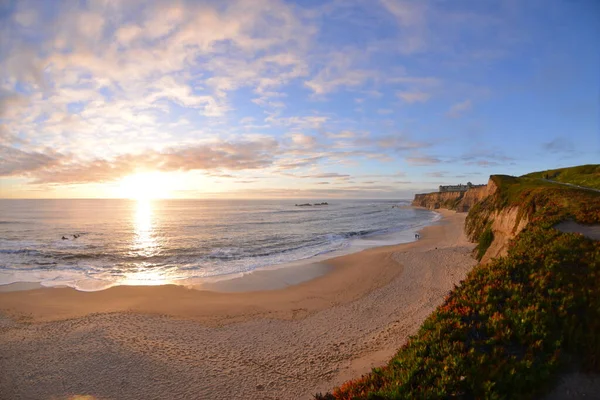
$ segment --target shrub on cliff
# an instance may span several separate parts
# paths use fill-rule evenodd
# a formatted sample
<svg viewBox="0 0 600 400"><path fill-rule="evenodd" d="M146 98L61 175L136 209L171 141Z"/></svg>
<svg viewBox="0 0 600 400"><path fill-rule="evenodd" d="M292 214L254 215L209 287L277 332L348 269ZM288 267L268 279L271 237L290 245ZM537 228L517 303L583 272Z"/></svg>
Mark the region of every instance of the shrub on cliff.
<svg viewBox="0 0 600 400"><path fill-rule="evenodd" d="M477 254L476 256L477 260L481 260L492 243L494 239L494 235L490 225L488 224L487 228L483 231L479 238L478 244L476 248Z"/></svg>

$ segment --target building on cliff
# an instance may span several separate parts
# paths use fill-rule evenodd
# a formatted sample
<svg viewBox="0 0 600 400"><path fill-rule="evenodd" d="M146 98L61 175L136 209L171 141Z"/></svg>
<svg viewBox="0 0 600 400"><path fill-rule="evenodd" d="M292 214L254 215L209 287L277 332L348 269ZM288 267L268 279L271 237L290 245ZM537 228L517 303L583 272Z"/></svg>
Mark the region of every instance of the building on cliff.
<svg viewBox="0 0 600 400"><path fill-rule="evenodd" d="M476 188L484 186L487 186L484 184L478 185L474 185L470 182L469 182L465 185L460 184L458 185L445 185L447 186L440 185L439 188L439 192L465 192L470 189L472 188Z"/></svg>

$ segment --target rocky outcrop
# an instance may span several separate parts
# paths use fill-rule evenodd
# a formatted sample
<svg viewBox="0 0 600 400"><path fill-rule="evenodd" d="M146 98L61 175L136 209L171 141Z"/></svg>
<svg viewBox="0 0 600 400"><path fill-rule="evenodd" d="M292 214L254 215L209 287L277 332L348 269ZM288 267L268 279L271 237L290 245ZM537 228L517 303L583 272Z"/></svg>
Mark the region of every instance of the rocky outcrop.
<svg viewBox="0 0 600 400"><path fill-rule="evenodd" d="M416 194L412 204L414 206L424 207L432 210L442 208L453 210L460 212L467 212L476 203L489 195L489 190L487 186L483 186L481 187L471 188L466 191L458 191L436 192L421 194Z"/></svg>

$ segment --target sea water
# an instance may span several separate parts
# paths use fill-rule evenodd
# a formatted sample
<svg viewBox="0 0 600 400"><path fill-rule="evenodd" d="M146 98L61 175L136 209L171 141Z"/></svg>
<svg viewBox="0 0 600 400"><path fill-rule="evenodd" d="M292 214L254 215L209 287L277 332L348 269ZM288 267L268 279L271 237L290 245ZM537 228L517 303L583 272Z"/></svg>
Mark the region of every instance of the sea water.
<svg viewBox="0 0 600 400"><path fill-rule="evenodd" d="M150 201L83 199L63 200L5 200L0 200L0 284L19 282L39 282L45 286L70 286L80 290L99 290L118 285L150 285L187 282L206 279L224 279L265 267L305 260L376 246L411 241L416 230L434 222L440 215L430 211L408 207L410 201L370 200L330 200L328 205L299 207L295 205L306 201L274 200L154 200Z"/></svg>

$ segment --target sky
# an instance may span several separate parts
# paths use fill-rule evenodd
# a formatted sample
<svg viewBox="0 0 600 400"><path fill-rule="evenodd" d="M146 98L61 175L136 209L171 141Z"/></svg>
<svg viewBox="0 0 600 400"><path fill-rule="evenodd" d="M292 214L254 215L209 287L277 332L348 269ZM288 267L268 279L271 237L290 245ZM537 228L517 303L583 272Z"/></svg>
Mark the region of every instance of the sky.
<svg viewBox="0 0 600 400"><path fill-rule="evenodd" d="M21 1L0 0L0 198L152 197L185 198L410 198L414 193L435 190L439 184L485 183L491 174L519 175L538 170L600 162L600 2L595 0L420 1L398 0L341 0L139 1L135 0Z"/></svg>

